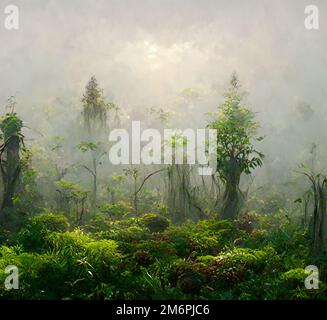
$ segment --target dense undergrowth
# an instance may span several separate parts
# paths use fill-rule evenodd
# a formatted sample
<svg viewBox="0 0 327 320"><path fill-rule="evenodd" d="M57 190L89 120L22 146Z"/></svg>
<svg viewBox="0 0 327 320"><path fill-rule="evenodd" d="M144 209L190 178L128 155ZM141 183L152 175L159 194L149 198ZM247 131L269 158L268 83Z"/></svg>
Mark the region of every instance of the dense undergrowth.
<svg viewBox="0 0 327 320"><path fill-rule="evenodd" d="M137 218L131 217L115 220L100 216L95 217L82 227L72 227L65 216L46 212L30 219L26 226L9 236L5 233L1 233L0 266L0 283L4 283L6 266L11 264L17 266L19 270L20 290L8 290L0 286L0 294L2 298L13 299L327 299L327 264L322 257L311 257L310 252L310 242L305 231L288 219L284 219L281 212L267 215L256 215L253 211L234 222L216 219L202 220L197 223L189 222L179 225L172 224L167 218L157 214L147 214ZM311 264L317 265L320 271L319 290L307 290L304 285L304 281L307 276L304 269Z"/></svg>

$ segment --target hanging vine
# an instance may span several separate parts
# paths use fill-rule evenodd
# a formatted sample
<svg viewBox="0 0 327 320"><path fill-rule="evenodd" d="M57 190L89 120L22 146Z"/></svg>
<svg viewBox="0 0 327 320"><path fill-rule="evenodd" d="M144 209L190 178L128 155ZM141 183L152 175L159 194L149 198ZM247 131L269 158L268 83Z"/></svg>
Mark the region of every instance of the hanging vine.
<svg viewBox="0 0 327 320"><path fill-rule="evenodd" d="M103 90L99 87L96 77L92 76L87 84L85 89L85 93L82 98L83 108L83 112L84 124L89 134L93 136L96 136L107 129L108 111L111 109L118 110L114 103L110 102L105 102L103 95Z"/></svg>

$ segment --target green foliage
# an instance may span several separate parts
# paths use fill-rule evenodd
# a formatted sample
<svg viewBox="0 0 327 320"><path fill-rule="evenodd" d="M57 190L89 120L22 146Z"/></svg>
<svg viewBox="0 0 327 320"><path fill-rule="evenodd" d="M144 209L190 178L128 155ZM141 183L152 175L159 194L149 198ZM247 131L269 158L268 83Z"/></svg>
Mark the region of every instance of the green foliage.
<svg viewBox="0 0 327 320"><path fill-rule="evenodd" d="M218 281L220 281L224 284L229 283L227 284L236 283L239 281L244 281L248 277L254 272L263 272L267 267L271 270L277 266L278 261L278 257L274 249L270 247L268 247L263 250L254 250L242 248L238 248L228 252L220 254L212 263L217 270Z"/></svg>
<svg viewBox="0 0 327 320"><path fill-rule="evenodd" d="M256 139L256 133L258 125L254 120L254 113L243 105L242 96L240 92L240 85L236 74L233 74L230 83L230 87L225 96L225 100L217 114L217 119L210 123L208 127L212 129L216 129L217 135L217 148L216 150L217 170L218 175L225 185L221 217L233 220L239 213L242 203L242 194L239 188L240 180L242 173L249 174L257 167L262 165L263 154L256 150L252 140L262 140L262 137Z"/></svg>
<svg viewBox="0 0 327 320"><path fill-rule="evenodd" d="M142 165L115 167L102 165L109 143L104 141L109 124L118 124L118 107L111 102L107 102L94 76L88 81L83 98L83 118L86 131L82 131L69 103L59 102L54 108L60 122L48 131L50 138L46 136L44 129L56 120L46 109L48 122L27 129L35 134L27 139L28 149L24 145L23 122L14 111L16 102L13 97L9 99L9 112L0 118L0 158L2 202L0 212L0 285L7 278L5 268L9 265L18 266L20 290L8 290L0 286L0 299L213 299L267 300L272 299L327 299L327 261L326 248L327 234L326 195L327 177L321 173L316 174L306 166L302 166L303 173L309 180L310 188L300 199L297 193L306 186L288 183L274 186L268 183L266 188L257 185L242 193L241 176L248 175L262 165L263 155L255 146L263 138L257 136L258 124L252 111L246 107L237 76L233 74L224 100L208 127L217 130L217 171L210 177L199 177L193 174L198 167L174 163L165 167L152 165L146 172ZM319 268L319 290L308 290L304 287L305 267L313 264ZM187 147L187 140L178 129L165 143L174 150ZM148 113L161 123L160 128L171 119L172 113L161 108L152 107ZM198 89L186 88L179 95L187 102L194 102L203 95ZM62 122L62 108L67 108L69 117ZM116 112L116 120L109 119L109 109ZM313 159L316 147L314 143L310 153ZM58 136L64 128L69 132L63 136ZM86 172L92 181L84 181ZM80 160L84 155L89 161Z"/></svg>
<svg viewBox="0 0 327 320"><path fill-rule="evenodd" d="M189 272L180 277L180 279L178 281L178 286L182 291L183 293L190 294L195 294L200 292L202 284L202 279L200 275L196 273Z"/></svg>
<svg viewBox="0 0 327 320"><path fill-rule="evenodd" d="M63 188L63 190L67 193L67 197L70 199L72 198L76 199L80 199L85 198L88 192L83 190L79 185L79 184L74 182L68 181L62 179L58 181L55 183L59 186Z"/></svg>
<svg viewBox="0 0 327 320"><path fill-rule="evenodd" d="M62 233L54 232L48 234L49 238L49 248L52 251L45 251L41 253L21 253L19 247L15 250L14 248L2 247L0 251L0 280L4 277L3 271L5 266L12 264L18 267L20 278L20 290L15 290L2 293L10 297L32 299L83 298L95 298L99 292L99 288L108 289L117 276L121 257L117 250L117 244L112 240L104 240L96 241L86 234L79 230L73 230L75 231ZM107 283L104 287L102 283Z"/></svg>
<svg viewBox="0 0 327 320"><path fill-rule="evenodd" d="M21 131L23 126L23 122L22 121L17 115L18 114L11 112L13 113L7 113L5 117L1 117L0 120L0 128L2 132L4 141L8 141L9 138L16 136L20 138L22 137Z"/></svg>
<svg viewBox="0 0 327 320"><path fill-rule="evenodd" d="M23 190L21 192L17 193L13 196L13 203L16 209L19 211L29 215L30 216L36 213L41 211L43 202L43 199L38 188L37 181L36 183L37 177L37 173L36 169L27 164L23 166L22 179Z"/></svg>
<svg viewBox="0 0 327 320"><path fill-rule="evenodd" d="M61 210L65 211L66 213L71 214L71 210L75 210L75 224L78 225L80 224L83 218L83 214L85 213L85 202L88 196L89 191L85 190L77 183L61 179L55 183L61 188L56 190L60 193L60 206Z"/></svg>
<svg viewBox="0 0 327 320"><path fill-rule="evenodd" d="M48 245L48 236L53 232L63 232L69 229L69 224L67 220L64 216L46 212L37 216L33 217L30 222L25 228L21 230L17 236L18 243L22 245L26 250L39 251L46 249Z"/></svg>
<svg viewBox="0 0 327 320"><path fill-rule="evenodd" d="M187 223L181 226L171 226L166 232L170 240L174 243L178 256L183 257L207 255L216 254L222 250L231 243L231 242L236 236L236 231L231 223L225 220L220 221L216 220L209 220L205 221L201 221L197 224Z"/></svg>
<svg viewBox="0 0 327 320"><path fill-rule="evenodd" d="M258 125L254 120L254 114L243 105L241 94L239 93L240 85L236 74L233 74L230 83L230 88L225 97L226 99L220 107L220 111L218 113L218 119L212 122L209 126L209 128L217 129L217 169L222 179L228 181L230 173L230 160L235 160L237 164L236 169L249 175L255 167L262 165L262 160L263 154L257 151L251 142L251 139L256 137L255 136ZM262 140L261 136L260 138L256 138L256 140Z"/></svg>
<svg viewBox="0 0 327 320"><path fill-rule="evenodd" d="M169 225L169 220L165 217L161 215L153 213L148 213L142 216L141 222L152 232L163 232Z"/></svg>
<svg viewBox="0 0 327 320"><path fill-rule="evenodd" d="M1 207L1 209L12 208L14 207L13 199L15 195L21 187L21 176L22 168L24 165L21 159L21 154L25 149L22 131L23 122L12 110L11 113L7 113L6 116L0 119L1 138L3 141L0 147L0 164L3 192L3 197ZM0 220L4 220L0 211Z"/></svg>
<svg viewBox="0 0 327 320"><path fill-rule="evenodd" d="M66 217L57 214L45 212L45 213L39 215L32 218L31 221L31 226L38 226L43 228L48 231L57 232L63 232L69 229L69 224Z"/></svg>
<svg viewBox="0 0 327 320"><path fill-rule="evenodd" d="M168 261L173 259L176 258L176 251L173 244L169 242L165 241L158 241L154 240L149 240L141 241L137 247L140 250L148 252L151 258L163 259Z"/></svg>
<svg viewBox="0 0 327 320"><path fill-rule="evenodd" d="M162 232L152 232L138 219L133 218L118 220L105 219L99 216L91 222L87 229L93 233L77 228L71 231L65 217L49 213L45 213L32 218L28 226L20 232L11 247L3 246L0 251L0 280L5 278L3 271L6 265L13 264L19 268L21 290L7 291L0 287L0 294L6 298L59 299L206 299L308 299L314 297L324 297L325 273L322 272L320 288L316 293L309 292L303 286L305 274L303 268L311 262L305 249L305 239L300 232L294 232L285 245L285 238L280 239L281 235L291 231L289 224L280 226L278 231L266 221L258 221L255 228L249 233L238 229L234 223L224 220L207 220L196 223L188 222L181 226L171 225ZM241 238L245 246L248 242L252 248L236 247L234 243ZM316 261L317 266L325 263Z"/></svg>
<svg viewBox="0 0 327 320"><path fill-rule="evenodd" d="M0 282L6 278L5 267L10 264L19 267L20 289L10 291L0 287L0 297L7 299L243 299L326 299L327 278L326 259L323 255L311 256L309 234L297 223L298 219L287 205L288 199L276 192L252 198L248 205L249 209L235 220L204 219L197 222L185 221L177 226L167 218L169 208L163 204L163 199L144 189L141 199L136 197L137 183L141 172L139 167L125 168L121 174L115 172L109 182L99 174L99 200L91 210L84 206L88 193L69 173L72 182L63 178L67 172L56 167L56 191L60 196L58 203L65 215L56 214L40 205L44 201L36 202L39 171L29 163L34 154L27 152L21 164L23 169L22 182L24 189L14 197L14 206L3 211L8 226L9 217L15 217L17 224L21 229L16 233L14 228L0 229ZM211 126L220 129L218 149L219 175L227 187L229 178L238 179L243 172L248 173L261 164L262 155L255 150L252 143L257 126L251 112L243 106L236 77L231 82L232 87L222 107L220 117ZM303 283L306 276L303 269L310 264L318 265L321 272L319 287L315 292L306 290ZM92 153L93 168L84 166L94 177L100 159L104 154L98 149L99 145L85 140L78 145L79 150ZM9 134L19 133L22 127L11 125L17 120L10 118L3 130ZM131 178L133 190L131 200L123 190L127 175ZM179 143L185 146L185 141L177 135L170 141L176 148ZM57 139L53 151L61 150L61 140ZM237 171L231 169L229 161L234 157ZM70 219L72 212L76 213L76 220ZM82 221L81 216L85 212L88 217ZM74 165L74 170L78 170L78 166ZM191 216L187 211L185 217Z"/></svg>
<svg viewBox="0 0 327 320"><path fill-rule="evenodd" d="M77 145L78 149L79 149L83 152L91 151L95 151L98 147L99 146L95 143L87 141L85 141L81 142L81 143Z"/></svg>
<svg viewBox="0 0 327 320"><path fill-rule="evenodd" d="M303 285L304 281L307 276L304 269L300 268L295 268L297 269L293 269L286 272L281 275L281 280L284 282L282 283L288 287L289 287L293 288L299 286L299 287L303 287Z"/></svg>
<svg viewBox="0 0 327 320"><path fill-rule="evenodd" d="M99 211L106 214L110 217L114 219L119 219L123 218L131 213L132 213L133 209L132 208L128 203L120 201L121 202L115 203L103 203L103 204L99 206Z"/></svg>
<svg viewBox="0 0 327 320"><path fill-rule="evenodd" d="M110 109L118 110L118 107L114 103L105 101L103 95L103 90L99 87L96 77L92 76L87 84L85 89L85 93L82 98L83 108L83 112L84 122L86 127L90 134L97 134L98 130L105 129L107 120L107 114Z"/></svg>

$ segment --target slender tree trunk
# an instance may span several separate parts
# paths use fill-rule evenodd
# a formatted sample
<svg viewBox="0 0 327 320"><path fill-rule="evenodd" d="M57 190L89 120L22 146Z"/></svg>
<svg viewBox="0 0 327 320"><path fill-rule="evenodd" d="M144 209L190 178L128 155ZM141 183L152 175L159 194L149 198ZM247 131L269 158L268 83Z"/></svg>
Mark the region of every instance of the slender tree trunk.
<svg viewBox="0 0 327 320"><path fill-rule="evenodd" d="M19 147L20 141L18 136L12 136L7 143L4 153L4 160L2 166L2 178L4 190L3 202L2 203L2 208L13 207L13 198L19 181L20 175L20 166Z"/></svg>
<svg viewBox="0 0 327 320"><path fill-rule="evenodd" d="M93 157L93 188L93 209L97 208L96 207L97 201L97 166L96 159L97 158Z"/></svg>
<svg viewBox="0 0 327 320"><path fill-rule="evenodd" d="M134 188L133 199L133 203L134 209L136 214L138 214L138 202L137 187L137 177L135 177L134 180Z"/></svg>
<svg viewBox="0 0 327 320"><path fill-rule="evenodd" d="M221 215L223 219L227 219L232 220L236 218L239 212L241 207L242 193L239 187L240 179L240 171L238 166L236 160L231 159L229 163L228 175L226 180L225 189L223 197L223 202L221 211Z"/></svg>

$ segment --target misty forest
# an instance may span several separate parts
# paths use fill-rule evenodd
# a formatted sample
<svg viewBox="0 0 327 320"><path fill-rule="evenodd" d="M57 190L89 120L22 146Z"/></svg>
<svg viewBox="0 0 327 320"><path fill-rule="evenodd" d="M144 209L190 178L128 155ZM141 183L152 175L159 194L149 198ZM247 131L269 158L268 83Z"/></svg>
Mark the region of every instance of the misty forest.
<svg viewBox="0 0 327 320"><path fill-rule="evenodd" d="M134 20L125 28L144 23L125 47L114 44L113 37L119 38L117 29L98 29L88 20L90 30L95 29L93 42L90 36L76 39L70 35L71 45L63 45L74 57L64 55L65 49L41 50L42 44L51 45L46 38L34 43L34 49L24 52L31 57L23 61L18 53L15 58L24 72L2 81L0 119L0 299L112 300L121 299L229 299L252 300L281 299L327 299L327 218L326 127L325 91L306 68L298 74L291 64L300 65L315 39L308 37L302 53L283 48L283 53L291 59L280 67L276 61L283 61L279 52L275 57L268 40L261 41L258 53L254 45L243 43L236 49L231 41L221 38L222 46L211 47L204 36L213 37L212 28L215 18L202 12L198 33L184 25L180 26L191 42L183 41L183 35L169 34L162 35L157 27L152 28L145 22ZM114 129L126 129L132 142L131 122L141 121L142 130L153 127L161 133L166 129L216 129L215 170L209 175L199 175L199 165L173 162L169 164L112 164L109 154L114 143L107 138ZM19 273L19 289L9 289L4 284L9 274L6 266L16 266ZM175 133L166 143L174 150L178 145L187 148L188 139ZM228 35L236 41L245 27L240 21ZM271 44L281 45L287 35L276 27L268 31L284 34L280 38L272 36ZM163 6L162 11L147 15L143 18L150 23L169 10ZM108 62L114 54L110 51L104 59L107 42L111 41L113 51L122 53ZM312 60L312 71L321 74L316 64L322 60L322 55ZM0 58L14 65L9 56L14 50L8 49ZM190 8L181 19L197 19ZM55 47L65 32L58 32L52 41ZM255 43L262 36L258 29L252 35ZM137 58L141 47L146 51L144 60ZM178 24L173 15L169 22L176 28ZM82 22L72 19L72 30ZM86 43L94 49L77 50ZM158 36L147 40L142 32ZM215 67L214 55L219 55L219 67ZM239 11L229 11L235 21ZM295 45L298 35L290 33L294 40L290 46ZM203 20L207 18L212 22L206 26ZM32 59L32 52L36 53L37 61ZM107 41L103 33L111 34ZM170 94L165 96L163 86Z"/></svg>

